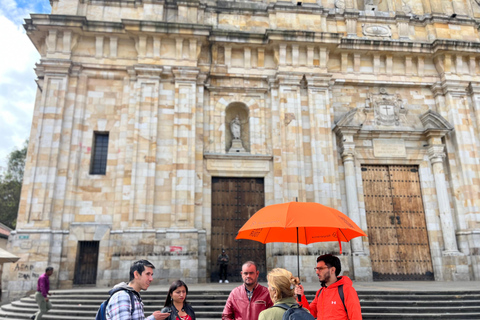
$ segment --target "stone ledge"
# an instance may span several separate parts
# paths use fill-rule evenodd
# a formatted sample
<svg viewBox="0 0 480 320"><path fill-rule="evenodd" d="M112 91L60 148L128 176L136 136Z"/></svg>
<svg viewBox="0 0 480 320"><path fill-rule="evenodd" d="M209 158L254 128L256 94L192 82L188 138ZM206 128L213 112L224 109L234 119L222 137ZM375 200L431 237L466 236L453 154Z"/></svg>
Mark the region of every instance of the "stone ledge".
<svg viewBox="0 0 480 320"><path fill-rule="evenodd" d="M204 156L205 159L210 159L231 160L270 160L274 159L272 155L263 155L241 154L229 154L209 153L205 153Z"/></svg>

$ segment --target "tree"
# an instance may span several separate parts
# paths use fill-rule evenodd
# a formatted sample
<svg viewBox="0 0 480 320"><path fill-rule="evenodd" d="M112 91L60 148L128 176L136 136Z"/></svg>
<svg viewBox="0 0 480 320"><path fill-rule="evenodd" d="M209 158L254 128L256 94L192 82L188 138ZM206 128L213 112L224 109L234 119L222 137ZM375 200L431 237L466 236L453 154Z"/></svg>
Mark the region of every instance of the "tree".
<svg viewBox="0 0 480 320"><path fill-rule="evenodd" d="M26 157L28 144L28 140L26 140L23 147L21 149L17 149L11 152L8 156L8 162L7 169L4 173L0 173L0 222L12 228L15 228L19 205Z"/></svg>

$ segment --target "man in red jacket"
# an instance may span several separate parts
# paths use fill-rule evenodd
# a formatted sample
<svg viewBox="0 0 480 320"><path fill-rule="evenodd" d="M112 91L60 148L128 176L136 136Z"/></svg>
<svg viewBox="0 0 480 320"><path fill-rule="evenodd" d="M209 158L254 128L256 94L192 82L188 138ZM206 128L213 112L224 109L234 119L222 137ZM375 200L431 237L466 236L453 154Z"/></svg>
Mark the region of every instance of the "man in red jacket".
<svg viewBox="0 0 480 320"><path fill-rule="evenodd" d="M313 316L318 320L328 319L329 320L362 320L360 302L356 290L352 287L352 282L347 276L338 276L341 271L341 264L339 258L329 254L327 255L318 256L315 270L322 287L316 294L314 300L309 304L304 294L304 289L302 285L298 285L295 290L296 295L301 295L302 301L300 303L303 307L308 309ZM341 298L342 294L344 298Z"/></svg>
<svg viewBox="0 0 480 320"><path fill-rule="evenodd" d="M239 320L257 320L261 311L265 310L273 305L268 289L258 283L259 272L256 265L253 261L248 261L243 264L241 274L244 283L240 286L233 289L229 296L222 314L222 320L228 320L232 319Z"/></svg>

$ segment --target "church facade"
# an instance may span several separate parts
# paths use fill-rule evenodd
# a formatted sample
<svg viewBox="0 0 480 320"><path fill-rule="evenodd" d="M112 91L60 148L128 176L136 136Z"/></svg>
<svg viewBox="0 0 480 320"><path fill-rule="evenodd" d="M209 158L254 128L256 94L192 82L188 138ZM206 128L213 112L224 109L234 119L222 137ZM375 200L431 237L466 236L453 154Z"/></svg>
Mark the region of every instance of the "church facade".
<svg viewBox="0 0 480 320"><path fill-rule="evenodd" d="M337 0L277 1L51 0L52 14L32 14L24 26L42 58L36 66L38 88L17 225L9 240L8 250L22 258L17 263L4 266L2 286L3 300L13 300L36 288L36 280L48 265L56 269L51 281L53 288L69 288L85 285L109 287L127 279L131 261L145 257L156 265L155 283L166 284L179 278L189 283L218 281L217 257L224 248L230 257L229 278L235 281L243 261L257 260L262 276L276 266L297 272L296 245L283 243L262 244L234 239L239 228L262 206L291 201L316 202L341 210L360 226L368 236L343 244L342 262L344 274L358 281L397 280L480 280L480 39L479 34L480 2L472 0ZM338 242L300 246L301 281L316 281L312 268L319 253L339 254Z"/></svg>

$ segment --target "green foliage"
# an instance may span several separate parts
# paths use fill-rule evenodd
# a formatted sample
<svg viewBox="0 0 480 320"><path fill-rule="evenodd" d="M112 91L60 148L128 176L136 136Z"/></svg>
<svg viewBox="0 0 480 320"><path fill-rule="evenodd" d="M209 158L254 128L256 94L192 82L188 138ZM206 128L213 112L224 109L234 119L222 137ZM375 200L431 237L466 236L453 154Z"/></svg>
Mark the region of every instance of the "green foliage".
<svg viewBox="0 0 480 320"><path fill-rule="evenodd" d="M25 162L28 144L28 139L24 144L23 148L12 151L8 156L8 164L7 169L4 173L0 173L0 222L12 228L15 228L20 199L22 183L23 179Z"/></svg>

